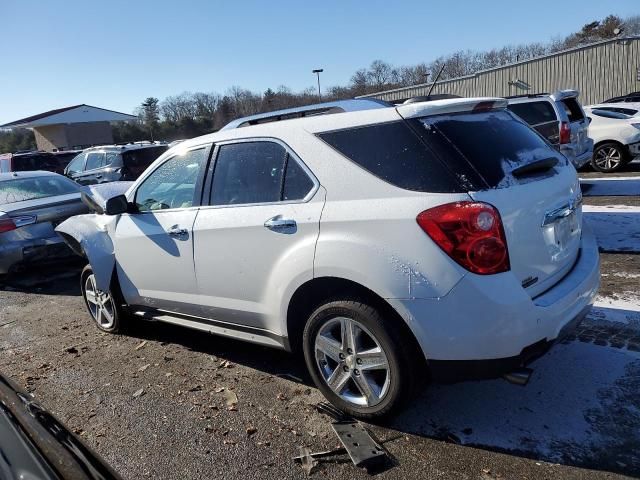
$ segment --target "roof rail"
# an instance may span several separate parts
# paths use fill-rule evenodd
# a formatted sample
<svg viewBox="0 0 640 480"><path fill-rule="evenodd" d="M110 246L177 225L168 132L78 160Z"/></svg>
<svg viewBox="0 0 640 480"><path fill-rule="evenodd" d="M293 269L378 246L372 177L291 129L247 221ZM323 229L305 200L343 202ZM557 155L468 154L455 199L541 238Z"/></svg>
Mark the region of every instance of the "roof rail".
<svg viewBox="0 0 640 480"><path fill-rule="evenodd" d="M392 105L382 100L371 98L364 99L353 99L322 103L270 112L244 117L234 120L223 127L221 130L225 130L266 123L318 115L348 112L390 107Z"/></svg>
<svg viewBox="0 0 640 480"><path fill-rule="evenodd" d="M546 92L539 92L541 93L529 94L525 94L506 96L502 98L504 98L508 99L523 98L535 98L547 95L550 93Z"/></svg>

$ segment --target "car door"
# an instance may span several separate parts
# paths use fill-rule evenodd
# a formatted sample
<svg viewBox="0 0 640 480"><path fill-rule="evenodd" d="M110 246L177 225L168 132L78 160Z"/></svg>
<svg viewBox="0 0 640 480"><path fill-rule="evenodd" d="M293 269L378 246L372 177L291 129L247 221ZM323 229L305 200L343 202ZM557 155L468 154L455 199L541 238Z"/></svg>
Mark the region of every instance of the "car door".
<svg viewBox="0 0 640 480"><path fill-rule="evenodd" d="M84 170L74 178L77 182L83 185L89 185L99 183L99 181L102 177L102 173L101 169L104 165L105 157L105 153L98 151L87 152L85 163Z"/></svg>
<svg viewBox="0 0 640 480"><path fill-rule="evenodd" d="M324 191L310 171L287 146L276 140L257 139L220 145L216 148L213 178L209 191L204 191L209 203L201 207L194 226L194 252L196 276L203 316L210 319L264 329L279 334L281 298L292 284L312 279L314 251L319 232L319 223L324 200Z"/></svg>
<svg viewBox="0 0 640 480"><path fill-rule="evenodd" d="M118 276L124 297L129 304L193 315L199 313L196 300L197 295L193 259L193 226L201 196L201 190L210 146L201 146L174 155L159 165L143 179L129 197L134 212L123 214L116 225L114 246Z"/></svg>

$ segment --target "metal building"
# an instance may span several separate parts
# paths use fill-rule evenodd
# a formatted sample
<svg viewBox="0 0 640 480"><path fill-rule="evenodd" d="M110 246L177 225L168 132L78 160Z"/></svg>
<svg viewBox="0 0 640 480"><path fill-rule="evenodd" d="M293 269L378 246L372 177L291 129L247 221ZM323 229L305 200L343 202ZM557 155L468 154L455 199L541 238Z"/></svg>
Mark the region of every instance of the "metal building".
<svg viewBox="0 0 640 480"><path fill-rule="evenodd" d="M467 76L437 82L431 94L453 94L466 97L481 96L494 96L501 97L531 93L552 92L562 89L576 89L580 91L580 100L583 105L597 103L613 97L640 90L640 37L628 37L608 40L562 51L536 58L478 72ZM426 95L432 83L422 84L374 93L359 98L372 97L395 102L417 96Z"/></svg>

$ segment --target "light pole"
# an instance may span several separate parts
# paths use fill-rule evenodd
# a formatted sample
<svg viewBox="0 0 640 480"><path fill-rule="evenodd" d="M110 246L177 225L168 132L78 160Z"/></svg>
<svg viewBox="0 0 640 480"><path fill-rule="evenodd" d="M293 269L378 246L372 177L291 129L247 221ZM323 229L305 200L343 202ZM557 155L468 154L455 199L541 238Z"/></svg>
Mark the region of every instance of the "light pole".
<svg viewBox="0 0 640 480"><path fill-rule="evenodd" d="M320 73L324 72L323 71L323 69L315 69L311 71L317 75L318 93L319 101L321 101L321 97L320 78Z"/></svg>

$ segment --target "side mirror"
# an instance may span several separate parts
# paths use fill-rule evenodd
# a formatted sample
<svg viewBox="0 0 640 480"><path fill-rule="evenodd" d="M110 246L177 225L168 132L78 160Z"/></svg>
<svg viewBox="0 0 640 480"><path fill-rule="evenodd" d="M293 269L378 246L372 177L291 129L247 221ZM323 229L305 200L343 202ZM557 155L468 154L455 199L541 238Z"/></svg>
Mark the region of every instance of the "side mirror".
<svg viewBox="0 0 640 480"><path fill-rule="evenodd" d="M118 195L107 200L105 205L104 212L107 215L116 215L128 212L129 206L128 201L125 195Z"/></svg>

